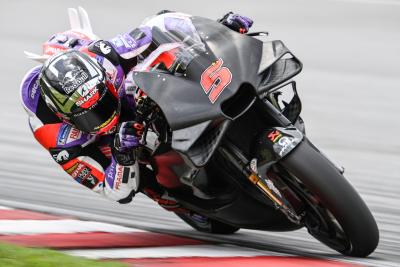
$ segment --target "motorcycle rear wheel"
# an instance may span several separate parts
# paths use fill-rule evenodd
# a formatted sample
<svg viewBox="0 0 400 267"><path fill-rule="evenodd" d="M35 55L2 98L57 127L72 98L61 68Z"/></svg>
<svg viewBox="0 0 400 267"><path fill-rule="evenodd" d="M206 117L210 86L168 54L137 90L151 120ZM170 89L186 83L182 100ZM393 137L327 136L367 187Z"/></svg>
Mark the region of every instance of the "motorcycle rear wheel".
<svg viewBox="0 0 400 267"><path fill-rule="evenodd" d="M345 255L357 257L366 257L376 249L379 241L379 231L376 222L367 206L356 191L333 164L326 158L325 158L306 138L296 149L279 162L292 178L291 187L297 187L296 190L301 196L307 204L307 208L304 222L310 234L329 247Z"/></svg>

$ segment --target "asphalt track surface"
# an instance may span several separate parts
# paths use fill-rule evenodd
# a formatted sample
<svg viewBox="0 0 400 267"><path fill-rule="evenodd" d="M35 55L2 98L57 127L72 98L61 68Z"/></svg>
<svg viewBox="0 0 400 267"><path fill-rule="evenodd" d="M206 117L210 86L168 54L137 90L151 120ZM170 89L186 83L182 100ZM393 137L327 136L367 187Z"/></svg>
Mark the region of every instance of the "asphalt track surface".
<svg viewBox="0 0 400 267"><path fill-rule="evenodd" d="M0 66L0 203L21 207L80 215L84 218L98 219L163 232L173 232L178 234L214 240L288 254L331 258L377 266L400 266L400 252L400 139L397 135L400 131L400 1L349 0L259 1L150 1L138 3L134 1L44 1L0 0L0 58L2 62ZM281 39L304 62L304 70L297 78L299 92L304 104L303 116L309 138L329 156L346 168L346 176L362 196L372 211L379 225L381 237L377 250L367 259L346 258L325 247L302 230L294 232L277 233L243 230L232 236L210 236L193 231L175 216L163 210L143 197L137 196L132 205L118 205L102 199L72 181L51 159L32 137L19 98L19 84L26 71L36 64L24 58L23 51L41 52L41 43L53 33L68 29L66 8L81 5L89 12L95 32L103 38L110 38L114 35L134 28L142 19L163 9L177 10L193 14L216 18L231 10L255 18L254 30L269 30L271 39Z"/></svg>

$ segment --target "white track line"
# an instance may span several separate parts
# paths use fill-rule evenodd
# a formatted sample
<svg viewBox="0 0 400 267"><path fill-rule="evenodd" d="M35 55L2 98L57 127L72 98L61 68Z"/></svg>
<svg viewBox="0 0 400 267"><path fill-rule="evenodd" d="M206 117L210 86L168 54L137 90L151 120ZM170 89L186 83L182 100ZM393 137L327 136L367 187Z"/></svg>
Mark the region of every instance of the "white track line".
<svg viewBox="0 0 400 267"><path fill-rule="evenodd" d="M13 209L8 207L2 206L0 206L0 210L13 210Z"/></svg>
<svg viewBox="0 0 400 267"><path fill-rule="evenodd" d="M229 245L189 245L185 246L165 247L136 248L106 249L69 250L62 251L70 255L96 259L112 259L135 258L157 258L180 257L242 257L265 256L269 256L286 255L284 254L276 253L268 251L269 252L254 249Z"/></svg>
<svg viewBox="0 0 400 267"><path fill-rule="evenodd" d="M116 233L139 232L144 232L142 230L104 223L91 221L67 220L0 220L0 235L15 234L39 234L62 233L70 233L93 232L111 232Z"/></svg>

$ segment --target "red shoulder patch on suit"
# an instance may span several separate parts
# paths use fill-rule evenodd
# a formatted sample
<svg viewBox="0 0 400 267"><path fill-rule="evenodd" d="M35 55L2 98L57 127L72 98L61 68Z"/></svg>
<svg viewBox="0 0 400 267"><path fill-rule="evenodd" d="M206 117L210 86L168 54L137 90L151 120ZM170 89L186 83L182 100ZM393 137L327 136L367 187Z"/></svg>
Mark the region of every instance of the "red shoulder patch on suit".
<svg viewBox="0 0 400 267"><path fill-rule="evenodd" d="M52 147L56 147L59 130L62 124L63 123L58 123L54 124L48 124L44 125L36 130L34 133L34 135L38 142L44 147L48 150Z"/></svg>

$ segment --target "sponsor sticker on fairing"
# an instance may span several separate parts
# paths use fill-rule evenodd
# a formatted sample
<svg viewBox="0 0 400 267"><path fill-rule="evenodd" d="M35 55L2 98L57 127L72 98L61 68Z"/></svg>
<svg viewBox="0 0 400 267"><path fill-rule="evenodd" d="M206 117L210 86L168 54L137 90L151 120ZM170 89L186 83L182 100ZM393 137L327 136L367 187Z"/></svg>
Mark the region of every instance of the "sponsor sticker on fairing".
<svg viewBox="0 0 400 267"><path fill-rule="evenodd" d="M258 174L258 169L257 158L253 158L250 162L250 168L253 172Z"/></svg>
<svg viewBox="0 0 400 267"><path fill-rule="evenodd" d="M268 137L268 138L271 142L276 143L282 136L281 132L277 130L274 130L270 132L267 137Z"/></svg>
<svg viewBox="0 0 400 267"><path fill-rule="evenodd" d="M279 156L283 156L283 154L289 150L293 149L295 147L296 143L296 139L292 137L288 137L286 136L279 139L278 143L281 148L280 153L279 151Z"/></svg>
<svg viewBox="0 0 400 267"><path fill-rule="evenodd" d="M270 189L276 194L280 197L282 198L282 196L280 192L275 186L271 180L267 179L265 180L269 189Z"/></svg>

